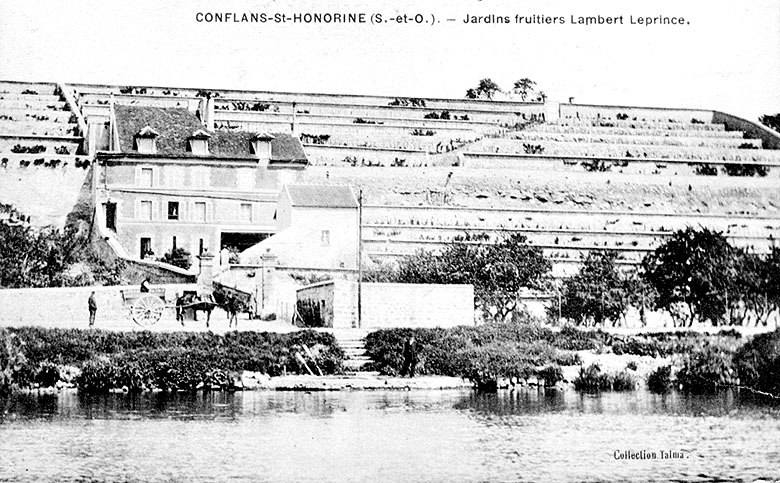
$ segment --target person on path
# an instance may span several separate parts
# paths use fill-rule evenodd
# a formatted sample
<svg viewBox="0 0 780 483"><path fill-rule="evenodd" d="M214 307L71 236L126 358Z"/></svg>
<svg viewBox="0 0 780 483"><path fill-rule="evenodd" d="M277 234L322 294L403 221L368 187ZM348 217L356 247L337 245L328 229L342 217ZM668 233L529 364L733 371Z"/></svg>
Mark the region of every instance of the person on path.
<svg viewBox="0 0 780 483"><path fill-rule="evenodd" d="M89 316L89 328L94 326L97 309L97 304L95 294L93 290L88 300Z"/></svg>
<svg viewBox="0 0 780 483"><path fill-rule="evenodd" d="M417 362L417 350L415 338L411 336L405 340L403 349L404 363L401 373L401 377L405 377L407 373L411 379L414 377L415 369Z"/></svg>

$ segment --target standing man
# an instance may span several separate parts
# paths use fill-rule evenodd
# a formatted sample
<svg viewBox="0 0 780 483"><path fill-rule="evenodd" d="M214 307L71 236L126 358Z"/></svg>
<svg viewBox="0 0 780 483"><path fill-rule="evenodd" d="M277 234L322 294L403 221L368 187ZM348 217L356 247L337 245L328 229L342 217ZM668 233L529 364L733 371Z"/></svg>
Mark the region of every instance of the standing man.
<svg viewBox="0 0 780 483"><path fill-rule="evenodd" d="M403 349L404 363L401 373L401 377L405 377L408 372L410 378L414 378L415 368L417 361L417 352L416 343L414 337L410 336L405 340Z"/></svg>
<svg viewBox="0 0 780 483"><path fill-rule="evenodd" d="M89 326L90 328L94 326L97 308L95 293L93 290L88 300L89 316Z"/></svg>

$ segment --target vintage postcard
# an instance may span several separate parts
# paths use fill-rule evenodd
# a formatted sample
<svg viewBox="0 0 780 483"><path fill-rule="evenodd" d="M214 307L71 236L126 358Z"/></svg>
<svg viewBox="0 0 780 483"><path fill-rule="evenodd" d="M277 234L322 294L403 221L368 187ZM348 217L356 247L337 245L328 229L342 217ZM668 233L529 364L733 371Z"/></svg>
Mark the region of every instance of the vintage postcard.
<svg viewBox="0 0 780 483"><path fill-rule="evenodd" d="M570 481L779 482L780 478L780 102L780 4L776 0L730 1L330 0L182 1L4 0L0 6L0 480L17 482Z"/></svg>

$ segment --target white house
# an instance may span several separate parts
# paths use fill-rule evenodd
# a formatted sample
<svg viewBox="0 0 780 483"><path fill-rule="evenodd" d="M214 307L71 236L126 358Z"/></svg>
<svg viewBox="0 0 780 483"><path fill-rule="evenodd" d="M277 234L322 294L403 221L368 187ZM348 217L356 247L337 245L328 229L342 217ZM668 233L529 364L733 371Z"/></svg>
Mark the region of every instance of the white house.
<svg viewBox="0 0 780 483"><path fill-rule="evenodd" d="M314 185L287 185L282 189L276 211L277 233L241 253L241 263L257 263L262 255L275 255L278 266L311 269L357 269L359 238L359 207L357 199L351 187L346 185Z"/></svg>

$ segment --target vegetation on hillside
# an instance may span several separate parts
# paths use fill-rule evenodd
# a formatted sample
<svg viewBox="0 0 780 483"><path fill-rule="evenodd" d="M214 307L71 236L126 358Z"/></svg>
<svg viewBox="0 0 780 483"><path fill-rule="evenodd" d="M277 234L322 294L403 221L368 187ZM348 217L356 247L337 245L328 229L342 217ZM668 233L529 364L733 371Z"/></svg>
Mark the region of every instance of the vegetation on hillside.
<svg viewBox="0 0 780 483"><path fill-rule="evenodd" d="M760 122L776 131L780 132L780 113L772 115L766 114L768 115L762 115L759 119Z"/></svg>
<svg viewBox="0 0 780 483"><path fill-rule="evenodd" d="M533 88L538 84L529 78L522 78L515 81L511 90L505 93L519 95L522 101L525 102L530 98L530 102L538 102L545 103L547 96L543 91L537 91ZM505 92L490 78L482 78L475 87L467 89L465 96L468 99L485 99L492 100L497 93Z"/></svg>
<svg viewBox="0 0 780 483"><path fill-rule="evenodd" d="M119 282L125 264L120 260L104 260L90 247L87 236L70 225L63 230L51 228L35 229L24 223L0 221L0 243L3 253L0 257L0 288L43 287L80 286L99 284L111 285Z"/></svg>

